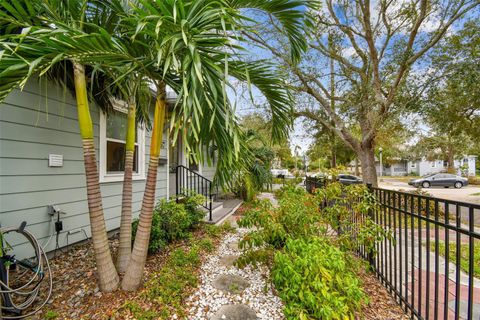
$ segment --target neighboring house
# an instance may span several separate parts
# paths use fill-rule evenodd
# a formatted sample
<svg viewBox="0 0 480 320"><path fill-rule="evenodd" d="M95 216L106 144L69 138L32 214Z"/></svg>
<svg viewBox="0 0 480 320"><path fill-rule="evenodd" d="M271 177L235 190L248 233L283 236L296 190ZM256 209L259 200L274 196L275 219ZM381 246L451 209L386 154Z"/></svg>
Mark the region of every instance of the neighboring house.
<svg viewBox="0 0 480 320"><path fill-rule="evenodd" d="M377 175L390 176L400 176L407 175L407 160L398 159L392 159L387 163L383 163L383 169L381 173L380 168L380 164L379 159L375 156L375 164ZM356 167L358 164L358 171L360 175L362 171L360 162L356 163L353 159L347 166L348 173L355 174Z"/></svg>
<svg viewBox="0 0 480 320"><path fill-rule="evenodd" d="M424 158L422 159L408 162L408 174L415 174L421 176L432 173L442 172L447 170L447 162L442 160L435 160L429 161ZM476 162L477 156L471 155L465 155L463 158L454 160L454 167L457 174L464 174L468 176L474 176L475 172Z"/></svg>
<svg viewBox="0 0 480 320"><path fill-rule="evenodd" d="M408 165L408 161L399 158L391 159L386 163L383 163L383 167L381 173L380 170L380 164L379 160L375 157L375 165L377 173L377 175L388 176L403 176L407 175Z"/></svg>
<svg viewBox="0 0 480 320"><path fill-rule="evenodd" d="M63 213L59 216L63 223L63 230L60 235L58 245L62 247L85 239L90 236L85 175L81 142L78 124L75 98L61 88L51 83L32 81L27 84L23 91L14 90L0 106L0 225L5 226L19 226L22 221L27 221L27 227L38 239L41 244L48 242L47 251L54 250L56 246L53 219L48 213L48 205L57 205ZM125 134L126 114L119 109L107 116L93 103L91 103L91 114L94 125L94 133L106 226L109 231L119 228L123 177L123 149ZM157 180L156 200L175 196L174 177L168 168L180 164L186 166L211 180L215 173L215 168L204 165L187 164L185 155L180 147L169 147L168 136L164 135ZM142 201L148 163L151 133L139 125L137 129L137 137L133 179L133 216L138 217ZM174 103L173 92L168 92L169 102ZM22 245L17 252L22 252L26 245ZM176 155L172 160L170 155Z"/></svg>
<svg viewBox="0 0 480 320"><path fill-rule="evenodd" d="M378 158L376 156L375 161L377 175L388 176L395 176L416 175L422 176L427 174L445 171L447 170L447 162L442 160L435 160L429 161L425 158L417 160L411 161L399 158L395 159L390 159L386 164L384 161L382 171L380 169L380 163ZM462 158L463 159L454 160L454 167L457 174L471 176L475 175L476 162L477 156L469 155ZM351 161L347 166L349 172L353 173L355 169L355 162ZM359 166L360 174L361 172L361 167Z"/></svg>

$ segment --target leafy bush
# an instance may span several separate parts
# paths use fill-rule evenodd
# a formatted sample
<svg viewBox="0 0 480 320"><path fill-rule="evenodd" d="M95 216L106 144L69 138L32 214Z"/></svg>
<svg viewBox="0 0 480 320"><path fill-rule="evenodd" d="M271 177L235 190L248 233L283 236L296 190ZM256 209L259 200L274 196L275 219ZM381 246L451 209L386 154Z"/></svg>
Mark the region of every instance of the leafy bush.
<svg viewBox="0 0 480 320"><path fill-rule="evenodd" d="M314 198L307 194L303 189L289 186L282 189L282 196L279 201L279 207L274 208L269 200L258 200L254 202L252 208L246 211L244 217L238 222L239 226L252 229L240 242L240 247L248 249L243 256L237 260L239 266L250 264L256 265L257 262L265 263L269 262L274 249L282 249L288 239L294 239L318 235L324 230L320 223L319 207Z"/></svg>
<svg viewBox="0 0 480 320"><path fill-rule="evenodd" d="M322 216L325 222L337 231L336 241L342 250L356 250L359 244L364 246L366 251L371 254L375 254L376 244L382 241L386 238L392 239L392 234L374 221L369 214L378 204L374 195L368 189L365 185L355 185L345 186L337 182L327 184L325 189L317 189L315 195L325 206L322 210Z"/></svg>
<svg viewBox="0 0 480 320"><path fill-rule="evenodd" d="M367 301L367 297L362 290L358 279L347 260L346 254L331 244L325 239L315 237L308 239L289 239L286 244L285 249L275 254L272 270L272 279L285 305L284 313L287 319L353 319L355 312Z"/></svg>
<svg viewBox="0 0 480 320"><path fill-rule="evenodd" d="M201 222L205 214L202 210L197 207L205 200L202 195L193 195L185 198L183 203L177 203L174 201L167 201L163 199L159 201L154 210L153 214L151 232L149 246L149 252L153 253L165 247L165 245L178 239L184 239L190 236L190 230ZM135 219L132 225L133 238L134 238L138 227L139 220Z"/></svg>
<svg viewBox="0 0 480 320"><path fill-rule="evenodd" d="M468 183L471 185L480 185L480 178L478 177L473 176L469 176L468 179Z"/></svg>
<svg viewBox="0 0 480 320"><path fill-rule="evenodd" d="M319 189L315 195L310 195L304 189L291 186L282 187L276 194L280 204L276 208L268 201L256 201L239 222L240 227L253 228L240 242L240 247L246 249L236 263L240 267L262 263L271 266L271 277L285 304L284 313L287 319L353 319L355 314L367 300L354 271L355 261L347 251L355 248L358 244L355 239L373 253L377 241L383 240L388 234L366 214L376 205L374 198L364 186L345 187L338 183L332 182L324 189ZM352 229L352 218L359 223ZM355 215L364 215L363 219L356 219ZM320 210L320 203L325 206ZM336 235L331 228L337 230Z"/></svg>
<svg viewBox="0 0 480 320"><path fill-rule="evenodd" d="M283 195L279 202L279 207L275 209L268 200L262 200L256 201L253 208L246 212L243 218L238 222L241 227L250 228L255 227L253 231L249 232L242 242L243 246L249 248L258 247L264 245L269 245L275 248L282 248L287 239L303 237L319 234L319 224L320 218L317 204L314 199L301 189L290 187L285 190Z"/></svg>
<svg viewBox="0 0 480 320"><path fill-rule="evenodd" d="M302 177L286 178L280 178L276 177L272 179L272 183L274 184L291 185L297 185L302 182Z"/></svg>
<svg viewBox="0 0 480 320"><path fill-rule="evenodd" d="M204 211L200 209L200 205L205 202L205 198L203 195L190 192L188 196L184 199L183 203L187 212L187 214L190 220L191 225L194 226L198 225L201 222L205 216L205 212Z"/></svg>

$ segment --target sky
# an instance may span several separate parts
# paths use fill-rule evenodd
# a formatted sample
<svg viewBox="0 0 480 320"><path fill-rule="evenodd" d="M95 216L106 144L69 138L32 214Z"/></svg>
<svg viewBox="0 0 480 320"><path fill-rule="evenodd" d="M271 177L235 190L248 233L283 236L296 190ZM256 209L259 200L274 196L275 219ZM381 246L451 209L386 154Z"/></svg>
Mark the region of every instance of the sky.
<svg viewBox="0 0 480 320"><path fill-rule="evenodd" d="M267 112L264 107L265 100L261 95L258 90L254 89L252 93L254 99L253 104L246 92L246 88L236 84L235 89L228 92L231 100L236 106L236 111L239 116L243 116L250 113L257 112L263 114ZM300 155L306 152L313 141L312 137L310 135L311 130L305 129L302 120L297 119L294 124L290 137L292 154L297 145L300 147ZM438 26L438 20L432 18L422 25L421 32L427 33L435 30ZM271 58L266 52L252 46L250 49L254 58ZM417 64L412 71L413 73L418 72L425 72L425 65ZM344 56L350 56L356 51L351 47L347 47L343 52ZM410 2L410 0L398 0L394 2L396 7L400 8L403 3ZM448 32L452 33L462 23L458 23ZM427 126L423 126L419 129L424 132L428 131ZM374 8L376 1L372 1L372 8ZM372 16L374 16L375 8L372 11ZM255 19L263 19L259 18L256 14ZM474 13L478 15L478 10Z"/></svg>

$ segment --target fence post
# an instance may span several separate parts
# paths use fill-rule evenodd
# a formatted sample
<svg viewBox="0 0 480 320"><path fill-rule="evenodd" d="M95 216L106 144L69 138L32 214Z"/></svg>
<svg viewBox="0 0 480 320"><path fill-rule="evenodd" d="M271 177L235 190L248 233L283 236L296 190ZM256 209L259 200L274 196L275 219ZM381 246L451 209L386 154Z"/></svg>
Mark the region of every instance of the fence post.
<svg viewBox="0 0 480 320"><path fill-rule="evenodd" d="M373 249L368 249L367 255L367 259L369 263L372 268L374 267L374 256L372 250ZM368 217L374 221L375 223L373 208L370 207L368 210ZM373 194L373 188L372 183L368 183L366 184L367 186L368 191L372 196Z"/></svg>

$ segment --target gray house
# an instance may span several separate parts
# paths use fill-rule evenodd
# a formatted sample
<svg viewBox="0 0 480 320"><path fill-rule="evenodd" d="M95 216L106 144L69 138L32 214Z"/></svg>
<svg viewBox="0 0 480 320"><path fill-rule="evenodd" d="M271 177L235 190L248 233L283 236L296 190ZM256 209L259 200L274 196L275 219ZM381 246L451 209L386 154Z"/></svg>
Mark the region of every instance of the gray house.
<svg viewBox="0 0 480 320"><path fill-rule="evenodd" d="M447 162L442 160L437 159L430 161L425 158L414 160L408 160L399 158L393 159L389 159L388 163L383 163L381 171L379 158L375 157L375 164L377 175L388 176L396 176L417 175L421 176L432 173L443 172L447 170ZM477 156L473 155L466 155L459 159L454 160L454 167L459 175L475 176L476 172L476 166ZM351 161L347 166L349 172L354 173L355 171L355 162ZM359 169L361 173L361 168L359 168Z"/></svg>
<svg viewBox="0 0 480 320"><path fill-rule="evenodd" d="M387 163L383 163L383 167L381 171L380 168L380 164L379 160L375 157L375 165L377 173L377 175L388 176L403 176L407 175L408 169L408 161L400 158L392 159Z"/></svg>
<svg viewBox="0 0 480 320"><path fill-rule="evenodd" d="M48 215L48 207L55 204L63 213L59 216L63 223L63 230L59 235L57 246L61 247L83 240L90 235L86 188L81 141L78 125L75 99L69 93L52 83L35 81L30 81L22 91L14 90L0 106L0 225L5 226L18 226L23 221L27 221L27 227L49 251L54 250L56 246L53 220L58 217ZM123 153L124 135L122 131L127 116L119 109L107 116L93 103L91 109L97 153L97 157L106 224L109 231L119 229L123 172ZM156 200L175 196L175 166L183 165L200 175L212 180L216 168L205 165L188 164L180 143L175 147L171 147L165 134L158 171ZM134 217L138 216L142 200L149 158L150 132L139 125L137 137L133 181L133 207ZM14 243L17 247L17 253L26 250L26 244ZM175 101L171 91L169 99Z"/></svg>
<svg viewBox="0 0 480 320"><path fill-rule="evenodd" d="M415 174L421 176L432 173L442 172L447 170L447 162L442 160L437 159L430 161L424 158L417 160L413 161L409 161L407 166L409 174ZM454 160L454 167L458 175L475 176L476 172L476 160L477 156L473 155L466 155L461 158Z"/></svg>
<svg viewBox="0 0 480 320"><path fill-rule="evenodd" d="M425 158L416 160L394 159L395 160L390 159L389 163L384 163L383 166L382 171L380 171L380 164L378 159L376 159L376 167L377 173L379 176L381 172L383 176L395 176L416 175L422 176L431 173L444 172L448 169L446 161L435 159L430 161ZM459 159L454 160L454 167L458 175L474 176L475 174L476 159L477 157L473 155L467 155Z"/></svg>

